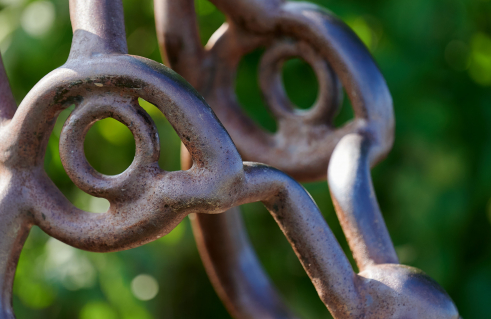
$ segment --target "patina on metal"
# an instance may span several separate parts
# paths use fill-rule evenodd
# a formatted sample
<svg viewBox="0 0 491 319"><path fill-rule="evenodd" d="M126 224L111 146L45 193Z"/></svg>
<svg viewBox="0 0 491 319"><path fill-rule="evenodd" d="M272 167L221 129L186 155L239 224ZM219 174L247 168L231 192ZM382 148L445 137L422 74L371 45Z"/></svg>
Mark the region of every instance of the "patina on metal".
<svg viewBox="0 0 491 319"><path fill-rule="evenodd" d="M346 303L345 299L336 297L336 291L318 290L319 295L335 318L459 318L457 310L450 298L438 284L418 269L400 265L377 202L370 176L370 168L387 155L393 143L394 122L391 96L382 75L365 46L348 27L331 13L312 4L288 2L280 0L210 0L227 16L227 21L211 38L205 49L200 44L193 1L155 0L155 11L158 35L162 54L172 68L182 75L205 97L229 132L242 156L247 160L259 161L281 169L300 181L325 180L327 167L330 190L336 211L359 269L359 274L350 273L354 280L344 289L349 292L354 285L357 296ZM297 318L284 304L265 274L249 242L237 208L221 215L193 215L193 227L202 259L215 288L231 314L237 318ZM241 109L235 96L234 85L237 67L243 56L259 47L267 48L259 68L259 79L263 95L271 112L278 122L278 131L272 135L258 127ZM306 111L296 110L285 94L281 79L282 64L291 57L300 57L313 67L319 83L319 95L313 107ZM340 128L334 128L333 120L341 100L341 83L354 107L355 119ZM338 278L333 282L326 283L330 290L345 284ZM192 162L183 150L183 167L188 167ZM314 278L314 285L321 279Z"/></svg>
<svg viewBox="0 0 491 319"><path fill-rule="evenodd" d="M372 293L373 281L364 281L355 273L311 197L297 182L281 171L262 164L243 162L230 137L202 97L176 73L156 62L127 54L122 5L121 0L70 0L70 13L74 35L69 59L64 65L48 74L29 92L17 109L2 64L0 68L0 254L0 318L14 318L11 295L15 270L22 247L32 226L37 225L49 235L77 248L99 252L117 251L138 246L165 235L190 213L216 214L245 203L259 201L264 203L286 236L324 302L335 313L360 312L359 305L374 297L372 305L379 305L385 295ZM116 176L102 175L89 165L83 153L83 140L89 128L97 121L109 116L127 125L135 137L136 149L135 159L128 169ZM77 209L62 194L45 173L43 166L47 142L59 113L71 105L76 106L66 122L60 135L60 157L68 175L78 187L89 194L107 199L111 205L107 213L95 214ZM173 126L189 153L193 165L186 171L167 172L160 169L157 163L159 156L159 142L154 123L136 101L140 97L158 107Z"/></svg>

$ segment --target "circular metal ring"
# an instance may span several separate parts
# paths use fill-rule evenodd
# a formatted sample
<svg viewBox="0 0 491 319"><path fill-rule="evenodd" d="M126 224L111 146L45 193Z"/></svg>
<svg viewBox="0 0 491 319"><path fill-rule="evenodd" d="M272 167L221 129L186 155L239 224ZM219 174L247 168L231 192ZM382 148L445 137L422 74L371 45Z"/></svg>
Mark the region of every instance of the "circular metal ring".
<svg viewBox="0 0 491 319"><path fill-rule="evenodd" d="M283 40L278 41L268 48L261 59L259 72L260 86L263 95L270 109L279 120L283 118L300 117L311 124L322 123L331 124L340 107L342 98L342 87L339 80L328 63L305 42L296 42ZM300 58L309 64L315 73L318 83L318 92L316 100L311 108L307 110L298 110L291 101L285 91L282 79L282 72L284 63L288 60L293 58Z"/></svg>
<svg viewBox="0 0 491 319"><path fill-rule="evenodd" d="M158 133L151 118L139 105L136 97L122 97L113 93L94 95L87 98L74 110L65 123L60 136L60 155L62 163L68 175L79 188L91 195L108 198L116 194L125 195L125 186L141 176L142 171L158 162L160 149ZM87 132L94 123L108 117L114 118L128 127L135 138L135 157L130 166L120 174L112 176L103 174L95 170L88 162L84 153L84 140ZM137 191L132 188L132 192Z"/></svg>

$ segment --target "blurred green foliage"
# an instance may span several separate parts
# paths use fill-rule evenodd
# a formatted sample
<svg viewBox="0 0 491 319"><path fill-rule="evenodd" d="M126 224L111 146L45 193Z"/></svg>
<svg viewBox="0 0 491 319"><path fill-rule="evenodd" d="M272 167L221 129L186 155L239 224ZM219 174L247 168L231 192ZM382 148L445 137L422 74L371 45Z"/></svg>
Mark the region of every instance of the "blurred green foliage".
<svg viewBox="0 0 491 319"><path fill-rule="evenodd" d="M491 2L484 0L315 0L319 4L334 12L353 28L374 55L392 92L396 118L396 138L393 150L386 159L373 170L374 185L392 238L402 262L422 269L438 281L452 296L464 318L491 318ZM98 254L77 250L47 236L36 227L32 230L21 256L14 286L14 308L19 318L141 319L148 318L229 318L207 279L194 243L188 219L167 236L142 247L118 253ZM0 47L17 102L46 74L67 60L71 39L67 0L38 1L18 0L0 0ZM244 215L252 241L264 266L288 303L304 318L328 318L329 314L318 298L310 282L274 221L259 203L244 206ZM119 122L109 119L95 124L86 137L85 149L88 160L99 171L109 174L121 173L132 161L135 146L130 132ZM129 53L161 61L155 34L152 1L124 0ZM61 128L70 110L61 113L46 153L46 170L55 183L76 206L94 212L107 210L107 201L89 196L76 188L64 172L58 154L58 140ZM249 114L268 130L274 131L276 125L263 104L257 82L257 66L261 50L246 56L240 65L236 87L239 99ZM284 81L289 97L301 108L308 108L315 99L317 88L314 73L303 61L294 59L285 65ZM179 140L172 128L156 108L143 101L139 101L157 123L162 147L160 166L167 170L179 170ZM349 251L333 210L326 182L306 184L344 249ZM224 20L224 16L205 0L197 0L196 4L202 39L206 41ZM341 124L353 116L346 98L337 122Z"/></svg>

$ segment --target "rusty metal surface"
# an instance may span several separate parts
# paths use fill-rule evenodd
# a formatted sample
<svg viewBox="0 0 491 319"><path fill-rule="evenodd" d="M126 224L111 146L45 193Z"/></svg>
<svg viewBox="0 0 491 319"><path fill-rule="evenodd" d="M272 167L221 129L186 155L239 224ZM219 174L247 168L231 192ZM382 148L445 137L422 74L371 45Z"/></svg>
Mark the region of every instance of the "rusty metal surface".
<svg viewBox="0 0 491 319"><path fill-rule="evenodd" d="M177 74L160 64L145 58L127 55L122 5L121 0L70 0L70 12L74 34L69 59L64 65L45 76L27 95L16 110L2 63L0 69L0 246L0 318L14 318L11 293L16 264L30 228L35 224L48 234L72 246L90 251L105 252L129 249L166 235L187 215L193 213L217 214L239 205L259 200L265 204L288 239L323 301L334 313L361 312L359 305L373 298L368 307L378 306L387 296L373 293L370 287L376 283L364 280L355 273L311 197L297 182L281 171L262 164L243 162L229 135L201 96ZM116 176L103 175L93 169L86 160L82 148L85 135L92 124L105 117L112 117L128 126L135 138L136 150L135 159L127 170ZM62 194L44 172L43 165L47 142L59 113L74 103L76 108L65 122L60 138L60 157L68 175L79 188L91 195L105 198L111 203L107 213L95 214L76 209ZM136 103L140 97L157 106L173 126L188 151L193 164L187 171L165 172L158 167L159 147L158 135L152 120ZM364 276L377 278L382 273L375 271ZM451 307L446 302L441 307Z"/></svg>
<svg viewBox="0 0 491 319"><path fill-rule="evenodd" d="M348 27L331 13L314 5L276 0L211 0L227 16L227 21L211 38L204 49L199 40L193 1L155 0L155 14L161 51L167 62L203 95L227 129L244 159L262 162L283 170L299 181L328 180L336 211L360 272L344 287L344 293L355 289L349 301L337 294L346 282L339 279L319 285L324 279L310 276L321 298L335 318L459 318L457 310L444 290L420 270L400 265L377 202L370 176L370 168L387 154L393 143L394 122L391 97L384 80L367 49ZM195 215L192 219L197 244L209 276L223 302L235 318L295 318L282 301L269 281L251 247L237 208L220 215ZM278 132L270 134L258 127L240 108L234 93L234 82L238 63L244 55L259 47L266 47L259 69L259 81L265 101L278 123ZM316 104L308 111L296 110L286 95L281 82L281 65L291 57L300 57L312 66L318 79L319 92ZM342 97L341 84L345 89L354 109L355 119L339 129L331 124ZM183 169L191 164L189 157L182 156ZM322 262L335 267L336 261L321 257Z"/></svg>

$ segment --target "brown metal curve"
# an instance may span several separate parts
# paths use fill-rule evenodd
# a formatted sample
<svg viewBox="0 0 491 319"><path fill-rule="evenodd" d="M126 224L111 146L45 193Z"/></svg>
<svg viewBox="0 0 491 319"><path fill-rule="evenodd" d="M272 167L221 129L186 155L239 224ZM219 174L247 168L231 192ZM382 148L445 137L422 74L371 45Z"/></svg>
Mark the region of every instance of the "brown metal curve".
<svg viewBox="0 0 491 319"><path fill-rule="evenodd" d="M335 148L328 169L328 181L336 212L360 271L359 275L363 280L364 284L373 294L380 304L376 307L367 307L365 314L366 318L460 318L457 309L448 295L438 284L420 270L408 266L400 265L377 202L370 175L369 159L370 139L358 134L351 134L344 137Z"/></svg>
<svg viewBox="0 0 491 319"><path fill-rule="evenodd" d="M369 159L370 139L358 134L351 134L344 137L337 145L331 159L327 173L331 195L337 215L349 244L355 260L360 271L364 271L368 266L380 264L398 264L399 261L380 210L373 187L370 174Z"/></svg>
<svg viewBox="0 0 491 319"><path fill-rule="evenodd" d="M187 3L186 13L194 6L191 0L180 1L178 5L168 0L157 0L155 12L162 52L165 58L178 55L178 59L167 60L171 67L186 78L206 99L230 133L244 159L262 162L284 171L295 179L308 181L325 179L325 171L332 151L339 140L346 134L358 132L368 135L374 141L370 156L373 164L382 159L390 149L393 141L394 122L391 97L384 79L365 46L347 26L332 14L313 5L274 1L263 1L261 6L268 7L267 21L263 21L261 17L249 2L239 1L227 5L227 1L215 1L216 6L223 9L228 18L227 22L212 36L203 53L193 57L191 52L196 51L185 46L196 48L200 44L187 38L185 33L178 27L192 18L180 19L179 11ZM278 118L279 130L273 136L257 126L241 109L235 97L234 86L237 65L245 54L261 46L269 47L279 39L284 42L286 37L300 43L301 48L307 47L323 60L328 62L343 85L353 105L356 118L337 130L326 118L319 117L316 122L305 125L301 114ZM290 54L289 50L283 50L283 55L286 59ZM334 103L330 106L335 110L339 107ZM196 61L202 62L195 68ZM165 6L166 10L156 10Z"/></svg>
<svg viewBox="0 0 491 319"><path fill-rule="evenodd" d="M292 138L300 133L297 131L303 127L319 125L332 125L333 121L339 110L343 94L341 84L329 64L324 60L309 46L305 42L279 41L270 46L263 55L261 61L259 68L259 79L264 98L270 110L279 119L280 131L284 131L292 130L287 134ZM283 86L282 75L282 67L289 58L300 57L311 65L319 84L319 92L316 100L311 108L307 110L298 110L294 104L290 101Z"/></svg>
<svg viewBox="0 0 491 319"><path fill-rule="evenodd" d="M192 1L182 1L178 4L168 0L157 0L155 8L161 51L172 67L194 85L204 96L228 129L241 154L247 159L265 162L282 169L300 181L325 179L325 171L332 152L337 149L329 167L329 181L336 210L360 270L359 281L355 280L356 289L362 296L356 309L347 304L323 300L335 318L458 318L458 313L450 298L438 285L419 270L397 264L398 260L377 203L370 177L370 167L386 155L392 146L394 124L391 98L384 80L361 41L340 21L331 14L313 5L275 1L239 1L217 0L211 1L228 16L227 23L218 30L203 51L195 37L181 41L189 31L197 34ZM192 219L199 249L208 273L217 291L232 315L237 318L289 318L295 316L288 312L262 270L256 256L252 253L239 216L232 211L225 214L209 216L197 216ZM232 91L236 66L244 54L261 45L273 44L262 60L260 71L263 93L272 112L278 118L279 132L275 134L280 143L260 129L241 112ZM309 113L295 111L288 100L278 79L282 60L294 56L301 56L317 70L327 68L317 72L321 93L331 91L330 102L323 115L306 117ZM336 130L330 124L336 108L337 79L336 74L340 78L354 106L356 119L343 128ZM184 23L193 21L184 32L177 27L179 12L187 14L179 19ZM262 289L249 282L253 272L267 289ZM298 42L272 40L279 35L294 37ZM318 55L331 63L326 67L316 64ZM327 76L331 66L336 75ZM287 148L292 153L282 153L281 147ZM312 148L312 154L305 149L305 144ZM323 132L315 124L327 127ZM201 53L193 56L193 50ZM270 301L264 301L266 293ZM182 165L187 165L185 156Z"/></svg>
<svg viewBox="0 0 491 319"><path fill-rule="evenodd" d="M249 240L241 218L240 210L237 206L223 213L214 215L202 214L193 214L189 216L200 255L208 275L218 295L231 315L235 318L258 318L271 319L275 318L298 319L284 303L261 266ZM182 146L181 153L181 165L184 170L189 169L192 165L192 161L186 149Z"/></svg>
<svg viewBox="0 0 491 319"><path fill-rule="evenodd" d="M190 213L217 214L236 206L255 201L262 201L278 223L313 282L321 298L334 313L355 310L362 296L356 287L357 277L311 197L298 183L280 171L261 164L243 163L230 137L207 104L182 78L162 65L144 58L125 55L124 32L110 32L123 26L121 0L70 0L74 34L71 54L66 64L47 75L25 97L12 119L0 128L0 214L1 218L0 265L0 318L13 318L11 292L15 267L30 226L37 225L50 235L78 248L100 252L126 249L140 245L165 235ZM85 132L93 122L107 116L117 119L131 127L137 142L135 164L119 175L108 177L90 170L80 158L72 156L71 150L79 155ZM86 192L109 199L111 205L108 213L94 214L77 209L57 189L43 170L43 159L48 139L58 114L72 103L77 106L62 131L60 150L64 167L76 185ZM189 151L194 165L187 171L167 172L158 169L158 138L152 122L135 103L138 96L156 105L165 115ZM2 88L7 78L0 78Z"/></svg>
<svg viewBox="0 0 491 319"><path fill-rule="evenodd" d="M298 318L285 304L281 298L276 292L274 287L260 265L256 262L257 258L245 231L241 217L239 208L233 208L222 214L216 215L197 214L190 216L196 241L199 248L200 255L209 277L218 294L231 315L235 318L262 318L266 319L281 318ZM211 245L215 249L207 249ZM231 255L229 251L235 251ZM216 245L219 241L220 245ZM216 262L219 258L220 262Z"/></svg>

